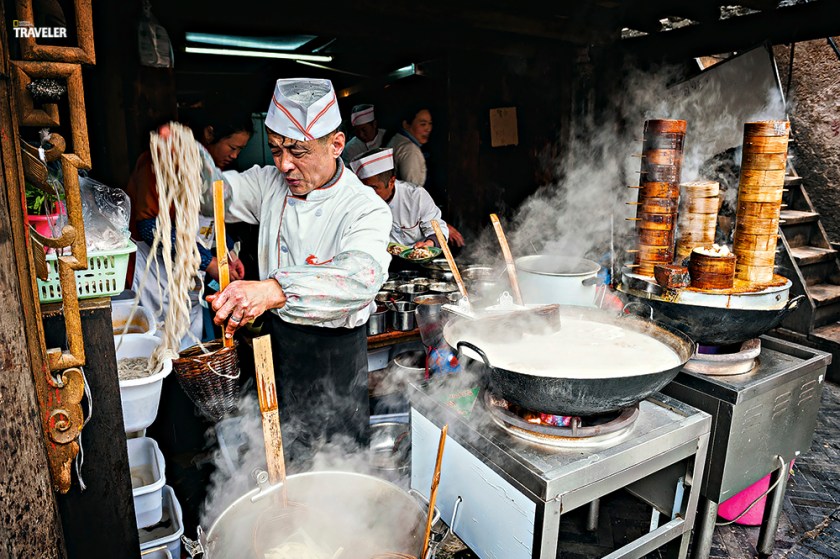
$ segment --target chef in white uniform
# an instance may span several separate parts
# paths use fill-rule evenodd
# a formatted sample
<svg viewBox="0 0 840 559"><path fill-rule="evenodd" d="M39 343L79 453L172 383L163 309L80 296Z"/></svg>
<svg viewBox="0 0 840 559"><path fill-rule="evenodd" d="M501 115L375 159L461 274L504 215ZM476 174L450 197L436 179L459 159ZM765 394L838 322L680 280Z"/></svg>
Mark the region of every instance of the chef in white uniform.
<svg viewBox="0 0 840 559"><path fill-rule="evenodd" d="M391 241L408 246L421 247L436 246L438 242L431 225L431 220L437 220L445 237L449 239L449 230L447 225L441 218L441 211L435 204L430 194L422 187L403 181L397 180L394 171L393 149L389 148L380 148L365 153L351 161L350 166L364 184L373 188L377 195L387 203L392 212Z"/></svg>
<svg viewBox="0 0 840 559"><path fill-rule="evenodd" d="M367 104L353 106L350 122L355 137L348 141L342 154L342 158L346 165L353 159L365 152L382 146L386 130L378 128L378 124L375 114L373 105Z"/></svg>
<svg viewBox="0 0 840 559"><path fill-rule="evenodd" d="M203 207L212 204L212 180L225 179L226 221L260 224L258 254L261 281L234 281L221 293L208 297L218 325L227 321L225 335L230 337L237 328L263 314L272 339L281 415L284 421L284 442L291 453L306 461L318 438L346 435L364 445L369 425L366 323L374 307L373 298L386 278L390 257L386 250L392 217L386 204L345 167L340 157L345 141L334 89L329 79L278 79L265 122L275 166L252 168L244 172L219 172L205 155Z"/></svg>

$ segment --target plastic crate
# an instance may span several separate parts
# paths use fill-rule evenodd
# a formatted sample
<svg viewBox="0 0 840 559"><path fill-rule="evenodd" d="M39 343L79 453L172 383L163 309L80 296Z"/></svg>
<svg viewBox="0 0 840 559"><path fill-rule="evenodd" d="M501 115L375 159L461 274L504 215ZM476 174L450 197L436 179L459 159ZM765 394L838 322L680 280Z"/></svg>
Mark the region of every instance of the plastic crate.
<svg viewBox="0 0 840 559"><path fill-rule="evenodd" d="M126 247L109 251L88 251L88 269L75 271L78 299L84 299L117 295L123 291L129 262L130 254L136 251L136 245L131 243ZM49 253L46 257L48 272L47 281L37 280L39 298L42 303L50 303L63 300L59 277L57 255Z"/></svg>

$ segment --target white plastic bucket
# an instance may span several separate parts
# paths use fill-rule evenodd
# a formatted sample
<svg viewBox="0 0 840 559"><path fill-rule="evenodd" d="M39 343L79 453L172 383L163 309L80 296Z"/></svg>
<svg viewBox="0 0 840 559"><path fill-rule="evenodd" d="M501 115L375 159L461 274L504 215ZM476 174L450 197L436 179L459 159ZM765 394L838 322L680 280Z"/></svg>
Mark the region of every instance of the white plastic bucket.
<svg viewBox="0 0 840 559"><path fill-rule="evenodd" d="M171 554L167 547L158 547L156 548L151 548L141 553L141 559L173 559Z"/></svg>
<svg viewBox="0 0 840 559"><path fill-rule="evenodd" d="M158 373L147 377L119 382L125 433L134 432L143 430L152 424L157 414L160 401L163 379L172 372L172 361L168 359L164 361L162 370ZM150 334L127 334L122 336L115 336L116 354L117 361L124 358L149 357L160 343L160 339Z"/></svg>
<svg viewBox="0 0 840 559"><path fill-rule="evenodd" d="M184 532L183 520L181 507L172 488L168 485L163 488L163 514L159 524L150 529L139 529L139 535L141 554L145 550L157 548L165 545L173 558L181 558L181 537Z"/></svg>
<svg viewBox="0 0 840 559"><path fill-rule="evenodd" d="M151 526L161 521L163 510L163 502L162 491L165 484L165 460L155 440L147 437L141 437L127 440L129 463L137 527L138 529Z"/></svg>
<svg viewBox="0 0 840 559"><path fill-rule="evenodd" d="M135 309L133 317L131 313L134 303L134 300L112 301L112 325L114 336L122 335L127 322L129 325L127 334L154 334L157 329L156 321L151 311L142 306L139 306Z"/></svg>
<svg viewBox="0 0 840 559"><path fill-rule="evenodd" d="M524 303L537 305L554 304L584 306L595 306L597 275L601 267L595 262L586 259L548 255L533 255L517 258L515 262L518 280Z"/></svg>

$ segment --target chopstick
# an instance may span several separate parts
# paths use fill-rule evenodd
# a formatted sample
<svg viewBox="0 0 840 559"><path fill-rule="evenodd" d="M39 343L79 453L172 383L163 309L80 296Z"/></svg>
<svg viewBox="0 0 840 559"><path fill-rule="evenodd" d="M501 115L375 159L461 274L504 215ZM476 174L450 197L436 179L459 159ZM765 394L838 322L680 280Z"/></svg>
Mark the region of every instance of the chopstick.
<svg viewBox="0 0 840 559"><path fill-rule="evenodd" d="M449 265L457 285L462 296L469 302L468 296L465 285L447 243L447 240L443 233L437 220L432 220L431 224L436 235L438 242Z"/></svg>
<svg viewBox="0 0 840 559"><path fill-rule="evenodd" d="M225 224L225 217L223 181L219 180L214 182L213 189L214 214L216 238L216 252L220 287L219 292L223 292L230 282L229 267L227 252ZM233 339L224 335L224 331L225 327L222 327L223 333L222 338L224 347L233 347Z"/></svg>
<svg viewBox="0 0 840 559"><path fill-rule="evenodd" d="M496 214L490 214L490 218L501 247L506 263L506 267L512 289L514 293L515 302L519 305L523 305L523 301L519 285L513 258L499 219Z"/></svg>
<svg viewBox="0 0 840 559"><path fill-rule="evenodd" d="M432 524L438 488L440 480L440 474L441 470L443 453L448 430L448 423L442 427L435 468L432 481L429 502L429 509L426 526L422 551L421 558L425 558L428 550Z"/></svg>
<svg viewBox="0 0 840 559"><path fill-rule="evenodd" d="M282 483L280 491L282 506L287 506L286 476L282 436L280 424L270 336L264 335L253 339L254 358L259 402L262 421L267 463L270 483L274 485Z"/></svg>

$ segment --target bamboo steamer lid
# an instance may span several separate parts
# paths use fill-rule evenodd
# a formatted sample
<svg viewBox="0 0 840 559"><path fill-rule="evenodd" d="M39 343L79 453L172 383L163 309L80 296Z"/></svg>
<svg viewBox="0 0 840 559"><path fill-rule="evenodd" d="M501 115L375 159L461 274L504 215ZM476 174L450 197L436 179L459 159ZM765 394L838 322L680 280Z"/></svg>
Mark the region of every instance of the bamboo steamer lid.
<svg viewBox="0 0 840 559"><path fill-rule="evenodd" d="M786 153L788 148L788 136L754 136L746 136L744 140L744 150L754 153Z"/></svg>
<svg viewBox="0 0 840 559"><path fill-rule="evenodd" d="M719 195L720 187L718 182L712 181L692 181L688 182L685 182L680 185L682 197L683 196L690 198L707 198L716 197Z"/></svg>
<svg viewBox="0 0 840 559"><path fill-rule="evenodd" d="M688 199L682 206L681 210L693 214L717 214L719 209L720 202L718 196L713 197L699 198Z"/></svg>
<svg viewBox="0 0 840 559"><path fill-rule="evenodd" d="M787 153L753 153L744 151L742 158L741 165L742 169L770 171L768 170L785 170L787 161Z"/></svg>
<svg viewBox="0 0 840 559"><path fill-rule="evenodd" d="M671 133L685 135L687 128L687 121L674 119L650 119L645 121L644 130L645 137L651 134L664 134Z"/></svg>
<svg viewBox="0 0 840 559"><path fill-rule="evenodd" d="M670 245L673 238L673 231L667 230L645 229L639 230L639 243L645 245L661 246Z"/></svg>
<svg viewBox="0 0 840 559"><path fill-rule="evenodd" d="M764 121L760 121L748 122L744 124L744 138L757 136L778 137L783 137L787 138L789 135L790 125L788 121L778 120L768 120Z"/></svg>
<svg viewBox="0 0 840 559"><path fill-rule="evenodd" d="M778 240L778 235L776 233L764 235L753 235L743 234L735 235L733 241L733 249L736 254L749 251L764 251L775 250Z"/></svg>
<svg viewBox="0 0 840 559"><path fill-rule="evenodd" d="M784 190L783 188L754 188L750 187L746 188L739 188L738 198L738 202L756 202L781 204L783 196Z"/></svg>
<svg viewBox="0 0 840 559"><path fill-rule="evenodd" d="M639 199L646 198L678 198L680 195L680 191L679 186L672 183L662 182L645 182L640 186Z"/></svg>
<svg viewBox="0 0 840 559"><path fill-rule="evenodd" d="M784 186L785 170L763 170L745 169L741 168L739 183L739 189L746 187L752 187L775 188Z"/></svg>
<svg viewBox="0 0 840 559"><path fill-rule="evenodd" d="M643 153L644 163L647 165L658 165L669 166L680 165L682 162L682 151L677 149L648 149L646 148Z"/></svg>
<svg viewBox="0 0 840 559"><path fill-rule="evenodd" d="M738 216L746 216L762 218L779 218L782 205L774 203L750 202L742 201L738 203L736 212Z"/></svg>
<svg viewBox="0 0 840 559"><path fill-rule="evenodd" d="M772 281L774 276L774 266L752 266L744 265L740 263L736 263L736 278L745 281L756 283L768 283Z"/></svg>

